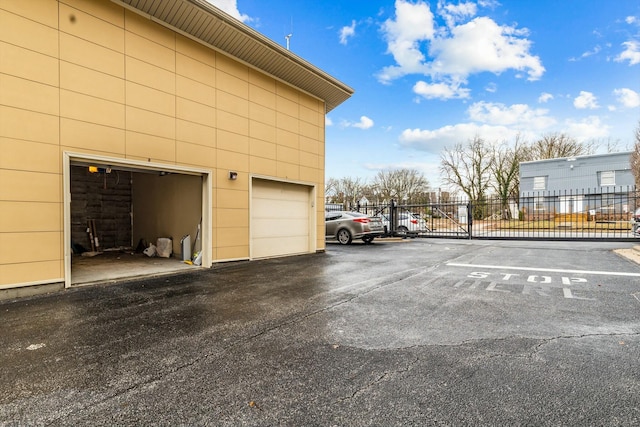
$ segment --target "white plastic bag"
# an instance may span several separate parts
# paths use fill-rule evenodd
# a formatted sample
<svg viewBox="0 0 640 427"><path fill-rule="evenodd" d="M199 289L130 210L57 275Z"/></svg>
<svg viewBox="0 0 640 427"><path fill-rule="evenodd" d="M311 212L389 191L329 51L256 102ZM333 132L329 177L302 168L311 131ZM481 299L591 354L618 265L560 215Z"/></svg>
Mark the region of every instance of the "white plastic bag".
<svg viewBox="0 0 640 427"><path fill-rule="evenodd" d="M148 248L144 249L143 253L149 257L153 257L156 256L157 253L156 246L152 244L150 244L150 246Z"/></svg>
<svg viewBox="0 0 640 427"><path fill-rule="evenodd" d="M172 253L172 239L168 238L158 238L156 243L157 249L157 256L165 258L167 258L171 257Z"/></svg>
<svg viewBox="0 0 640 427"><path fill-rule="evenodd" d="M199 266L202 264L202 253L201 251L194 253L193 263L194 265Z"/></svg>

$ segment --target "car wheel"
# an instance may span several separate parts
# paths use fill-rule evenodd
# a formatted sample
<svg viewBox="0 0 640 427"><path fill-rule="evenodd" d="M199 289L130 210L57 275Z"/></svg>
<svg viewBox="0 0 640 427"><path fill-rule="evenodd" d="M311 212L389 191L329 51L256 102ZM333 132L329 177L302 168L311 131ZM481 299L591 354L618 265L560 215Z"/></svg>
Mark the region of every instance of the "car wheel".
<svg viewBox="0 0 640 427"><path fill-rule="evenodd" d="M345 245L349 245L352 241L352 236L350 232L346 229L340 229L337 234L337 238L340 244Z"/></svg>
<svg viewBox="0 0 640 427"><path fill-rule="evenodd" d="M371 244L374 239L374 237L370 236L366 236L361 239L363 240L365 244Z"/></svg>
<svg viewBox="0 0 640 427"><path fill-rule="evenodd" d="M408 228L404 226L399 226L397 230L397 233L403 236L407 236L408 230Z"/></svg>

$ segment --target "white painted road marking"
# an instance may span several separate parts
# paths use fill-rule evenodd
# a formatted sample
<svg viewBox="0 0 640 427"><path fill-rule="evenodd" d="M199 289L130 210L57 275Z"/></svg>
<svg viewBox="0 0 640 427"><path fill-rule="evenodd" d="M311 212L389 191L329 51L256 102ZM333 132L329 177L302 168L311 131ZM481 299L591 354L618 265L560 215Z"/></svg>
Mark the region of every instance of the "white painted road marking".
<svg viewBox="0 0 640 427"><path fill-rule="evenodd" d="M573 274L600 275L635 277L640 277L640 273L620 272L597 271L589 270L575 270L563 269L541 268L522 267L504 266L483 265L473 264L451 263L447 263L446 266L491 269L514 270L545 272L570 273Z"/></svg>
<svg viewBox="0 0 640 427"><path fill-rule="evenodd" d="M595 299L593 298L587 298L583 297L575 296L571 290L572 289L567 288L563 288L563 294L564 298L571 299L575 299L588 300L595 301Z"/></svg>
<svg viewBox="0 0 640 427"><path fill-rule="evenodd" d="M519 287L523 287L520 292L523 295L532 295L534 292L537 296L544 297L555 297L551 292L562 289L562 296L566 299L570 299L592 301L596 301L596 298L589 298L580 296L575 294L576 291L566 287L559 287L554 285L550 285L550 282L546 282L547 286L533 286L526 283L515 284L511 283L501 283L493 281L483 281L477 280L473 281L467 280L462 280L454 284L453 287L458 289L473 290L482 290L492 292L499 292L507 294L511 293L515 294L519 292ZM485 273L472 273L466 277L473 279L479 274L487 274ZM586 283L586 280L579 282Z"/></svg>

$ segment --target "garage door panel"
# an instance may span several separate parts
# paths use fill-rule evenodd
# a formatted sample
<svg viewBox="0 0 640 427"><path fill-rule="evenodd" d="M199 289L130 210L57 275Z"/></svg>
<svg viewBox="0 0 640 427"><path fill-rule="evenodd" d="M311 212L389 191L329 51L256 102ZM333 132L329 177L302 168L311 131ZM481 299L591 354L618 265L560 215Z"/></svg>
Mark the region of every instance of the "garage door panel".
<svg viewBox="0 0 640 427"><path fill-rule="evenodd" d="M309 222L305 219L292 219L283 218L279 219L256 219L254 222L254 229L253 236L257 238L272 237L270 238L281 237L294 237L299 236L308 237L309 229Z"/></svg>
<svg viewBox="0 0 640 427"><path fill-rule="evenodd" d="M253 194L255 199L295 200L304 201L308 198L306 191L309 188L301 185L277 182L271 182L264 180L258 180L258 184L254 184L254 192L257 187L258 192Z"/></svg>
<svg viewBox="0 0 640 427"><path fill-rule="evenodd" d="M302 194L298 191L285 191L278 189L269 189L268 193L261 192L254 198L257 199L269 200L280 201L284 200L291 201L306 202L308 197L306 193L302 193Z"/></svg>
<svg viewBox="0 0 640 427"><path fill-rule="evenodd" d="M274 251L274 238L265 238L253 240L253 252L259 254L255 258L272 257L308 253L308 239L302 240L298 237L289 237L291 238L281 237L277 239L278 241L277 248L280 248L280 251Z"/></svg>
<svg viewBox="0 0 640 427"><path fill-rule="evenodd" d="M311 224L313 212L311 205L311 187L303 185L257 179L253 179L252 186L251 229L252 258L258 258L271 257L306 253L310 252L310 246L312 229Z"/></svg>
<svg viewBox="0 0 640 427"><path fill-rule="evenodd" d="M307 201L302 202L271 199L254 199L253 205L252 207L257 214L256 218L307 218Z"/></svg>

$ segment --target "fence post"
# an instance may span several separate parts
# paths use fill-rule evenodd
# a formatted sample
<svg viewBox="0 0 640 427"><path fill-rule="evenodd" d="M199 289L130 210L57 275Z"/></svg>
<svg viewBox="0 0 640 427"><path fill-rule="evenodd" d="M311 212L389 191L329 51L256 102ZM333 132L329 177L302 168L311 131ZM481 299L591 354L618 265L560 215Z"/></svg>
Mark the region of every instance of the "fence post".
<svg viewBox="0 0 640 427"><path fill-rule="evenodd" d="M468 233L468 239L471 240L472 238L473 221L472 202L469 202L467 208L467 213Z"/></svg>
<svg viewBox="0 0 640 427"><path fill-rule="evenodd" d="M397 227L397 205L395 200L391 199L389 205L389 228L390 228L389 232L392 236L395 232Z"/></svg>

